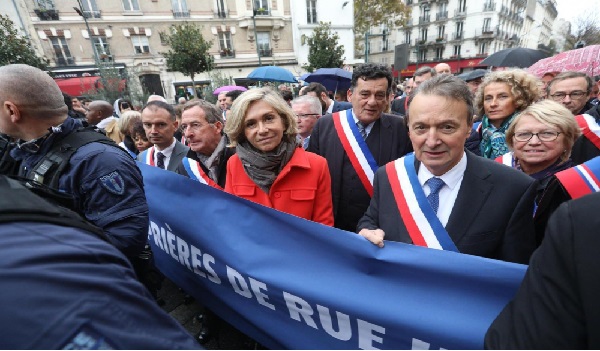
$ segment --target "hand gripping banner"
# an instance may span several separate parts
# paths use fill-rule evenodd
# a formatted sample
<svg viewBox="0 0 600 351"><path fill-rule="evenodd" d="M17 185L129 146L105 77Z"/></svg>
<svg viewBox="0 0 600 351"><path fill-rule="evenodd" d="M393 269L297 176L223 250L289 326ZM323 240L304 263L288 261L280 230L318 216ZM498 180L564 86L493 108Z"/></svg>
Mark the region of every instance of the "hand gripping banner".
<svg viewBox="0 0 600 351"><path fill-rule="evenodd" d="M143 172L146 194L150 212L149 238L158 268L171 280L230 323L268 348L283 349L482 349L485 332L492 321L515 293L523 277L526 266L487 259L448 251L437 250L388 241L382 250L356 234L328 227L249 202L174 173L137 163Z"/></svg>

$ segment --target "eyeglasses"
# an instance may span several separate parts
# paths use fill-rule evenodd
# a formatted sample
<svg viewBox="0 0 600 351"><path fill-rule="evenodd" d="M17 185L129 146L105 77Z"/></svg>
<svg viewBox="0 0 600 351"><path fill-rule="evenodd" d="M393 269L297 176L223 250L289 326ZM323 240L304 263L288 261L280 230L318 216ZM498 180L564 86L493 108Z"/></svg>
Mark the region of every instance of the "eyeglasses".
<svg viewBox="0 0 600 351"><path fill-rule="evenodd" d="M308 119L309 117L316 116L320 116L320 114L312 113L308 113L310 114L297 114L296 116L299 118L304 119Z"/></svg>
<svg viewBox="0 0 600 351"><path fill-rule="evenodd" d="M549 95L551 98L556 101L560 101L564 100L565 97L568 96L573 100L578 100L582 98L587 95L587 93L583 91L574 91L570 93L559 92L554 94Z"/></svg>
<svg viewBox="0 0 600 351"><path fill-rule="evenodd" d="M514 134L515 140L521 142L526 142L532 139L533 135L537 136L540 141L545 142L550 142L556 140L562 132L548 131L535 133L529 132L518 132Z"/></svg>

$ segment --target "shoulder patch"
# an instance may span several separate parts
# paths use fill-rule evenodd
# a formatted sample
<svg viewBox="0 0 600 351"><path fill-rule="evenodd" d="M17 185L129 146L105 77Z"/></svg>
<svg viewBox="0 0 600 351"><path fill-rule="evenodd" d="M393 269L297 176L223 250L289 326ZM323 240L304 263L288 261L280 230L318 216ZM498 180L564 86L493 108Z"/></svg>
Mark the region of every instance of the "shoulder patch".
<svg viewBox="0 0 600 351"><path fill-rule="evenodd" d="M114 350L116 349L112 344L107 338L88 326L84 325L67 344L63 346L62 350Z"/></svg>
<svg viewBox="0 0 600 351"><path fill-rule="evenodd" d="M114 171L106 175L100 177L99 180L101 184L105 189L114 194L119 195L123 195L125 191L125 184L123 179L121 175L116 171Z"/></svg>

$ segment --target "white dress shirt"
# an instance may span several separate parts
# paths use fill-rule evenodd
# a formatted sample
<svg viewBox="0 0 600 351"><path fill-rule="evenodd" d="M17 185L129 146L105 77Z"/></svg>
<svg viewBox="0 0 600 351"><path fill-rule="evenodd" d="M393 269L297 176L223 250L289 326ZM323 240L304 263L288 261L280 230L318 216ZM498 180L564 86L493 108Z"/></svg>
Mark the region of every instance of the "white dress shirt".
<svg viewBox="0 0 600 351"><path fill-rule="evenodd" d="M462 158L454 167L444 174L436 177L443 179L445 184L439 192L439 205L437 213L438 218L444 227L445 227L448 221L462 183L467 164L466 153L463 152ZM426 196L428 196L430 192L429 185L425 183L434 176L421 162L418 173L418 179L421 186L424 191Z"/></svg>
<svg viewBox="0 0 600 351"><path fill-rule="evenodd" d="M173 140L172 144L163 150L159 150L158 146L154 145L155 151L153 156L154 158L154 164L156 165L158 164L157 153L160 152L165 156L164 162L165 166L165 169L167 169L169 164L172 153L174 148L176 144L176 140L174 137Z"/></svg>

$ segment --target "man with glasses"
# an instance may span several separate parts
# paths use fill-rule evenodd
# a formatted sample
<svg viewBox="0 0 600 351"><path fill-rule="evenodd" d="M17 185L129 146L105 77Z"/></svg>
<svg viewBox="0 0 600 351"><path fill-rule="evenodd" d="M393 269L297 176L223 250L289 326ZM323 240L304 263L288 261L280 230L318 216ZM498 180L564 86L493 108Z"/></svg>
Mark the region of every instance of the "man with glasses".
<svg viewBox="0 0 600 351"><path fill-rule="evenodd" d="M573 113L578 123L581 128L582 134L576 141L571 154L571 158L576 164L580 164L600 155L600 112L597 105L595 106L589 103L592 90L593 80L584 73L568 71L559 74L549 82L547 89L548 94L548 98L561 103Z"/></svg>
<svg viewBox="0 0 600 351"><path fill-rule="evenodd" d="M310 139L310 135L319 117L321 117L321 105L319 99L313 96L305 95L297 98L291 101L291 105L292 109L298 118L297 117L298 127L298 134L303 148L307 149Z"/></svg>
<svg viewBox="0 0 600 351"><path fill-rule="evenodd" d="M559 74L550 81L547 87L547 94L549 98L557 102L561 103L575 115L581 114L593 107L587 103L590 97L593 82L591 78L584 73L568 71Z"/></svg>
<svg viewBox="0 0 600 351"><path fill-rule="evenodd" d="M228 160L235 152L235 148L227 147L229 142L223 131L224 122L220 112L214 105L202 100L195 99L185 104L183 108L181 123L181 129L190 149L177 167L176 172L183 175L218 188L224 188L226 177L226 165Z"/></svg>

